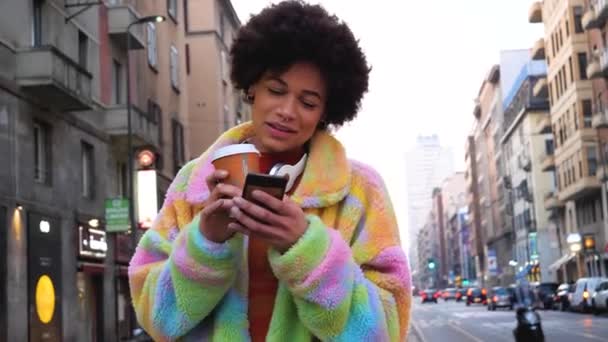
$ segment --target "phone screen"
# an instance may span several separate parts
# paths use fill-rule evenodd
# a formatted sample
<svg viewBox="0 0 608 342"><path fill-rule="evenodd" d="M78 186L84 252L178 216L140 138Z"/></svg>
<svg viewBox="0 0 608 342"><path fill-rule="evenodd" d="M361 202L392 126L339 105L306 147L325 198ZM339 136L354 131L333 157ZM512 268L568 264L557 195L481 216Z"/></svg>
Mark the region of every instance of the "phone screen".
<svg viewBox="0 0 608 342"><path fill-rule="evenodd" d="M247 175L243 193L243 198L259 205L265 207L264 203L260 203L252 198L252 192L255 190L263 191L282 201L287 183L287 178L282 177L272 176L265 174L250 173Z"/></svg>

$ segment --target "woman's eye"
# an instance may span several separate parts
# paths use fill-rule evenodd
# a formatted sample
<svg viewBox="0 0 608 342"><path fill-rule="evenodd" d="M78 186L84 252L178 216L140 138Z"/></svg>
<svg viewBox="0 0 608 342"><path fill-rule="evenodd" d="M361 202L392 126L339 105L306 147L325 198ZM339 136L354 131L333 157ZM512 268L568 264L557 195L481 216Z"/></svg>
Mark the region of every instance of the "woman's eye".
<svg viewBox="0 0 608 342"><path fill-rule="evenodd" d="M283 94L283 91L279 89L273 88L268 88L269 92L276 95L280 95Z"/></svg>
<svg viewBox="0 0 608 342"><path fill-rule="evenodd" d="M305 105L303 106L309 109L314 109L318 106L316 104L303 101L302 100L302 104Z"/></svg>

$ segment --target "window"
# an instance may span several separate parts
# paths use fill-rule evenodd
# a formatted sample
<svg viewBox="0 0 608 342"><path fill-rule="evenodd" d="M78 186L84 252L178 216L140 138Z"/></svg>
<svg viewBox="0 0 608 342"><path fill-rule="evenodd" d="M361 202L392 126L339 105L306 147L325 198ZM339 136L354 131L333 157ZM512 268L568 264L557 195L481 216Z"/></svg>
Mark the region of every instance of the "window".
<svg viewBox="0 0 608 342"><path fill-rule="evenodd" d="M563 37L561 28L560 26L559 33L559 43L560 49L563 45Z"/></svg>
<svg viewBox="0 0 608 342"><path fill-rule="evenodd" d="M586 53L578 53L578 60L579 68L580 78L584 80L587 79L586 69L587 67L587 57Z"/></svg>
<svg viewBox="0 0 608 342"><path fill-rule="evenodd" d="M185 49L186 69L187 75L190 75L190 45L188 44L185 45Z"/></svg>
<svg viewBox="0 0 608 342"><path fill-rule="evenodd" d="M565 23L566 36L569 37L570 33L569 21L567 19Z"/></svg>
<svg viewBox="0 0 608 342"><path fill-rule="evenodd" d="M88 37L82 31L78 31L78 61L79 65L85 69L87 69L87 65L88 45Z"/></svg>
<svg viewBox="0 0 608 342"><path fill-rule="evenodd" d="M184 165L185 161L184 140L183 125L176 119L172 119L172 125L173 147L173 153L174 171L176 174L183 165Z"/></svg>
<svg viewBox="0 0 608 342"><path fill-rule="evenodd" d="M574 124L575 130L578 130L579 128L579 119L577 107L577 103L574 103L573 106Z"/></svg>
<svg viewBox="0 0 608 342"><path fill-rule="evenodd" d="M177 23L178 13L177 15L178 9L177 4L177 0L167 0L167 11L170 18L176 23Z"/></svg>
<svg viewBox="0 0 608 342"><path fill-rule="evenodd" d="M162 151L163 141L163 123L162 110L160 106L156 103L150 99L148 101L148 115L151 120L156 123L158 128L159 144L159 150ZM162 154L158 154L156 162L156 166L158 170L163 170L163 161Z"/></svg>
<svg viewBox="0 0 608 342"><path fill-rule="evenodd" d="M574 9L574 17L575 33L579 34L584 32L584 29L582 24L583 8L580 6L575 6Z"/></svg>
<svg viewBox="0 0 608 342"><path fill-rule="evenodd" d="M554 143L552 139L549 139L545 140L545 150L547 155L553 155L554 153Z"/></svg>
<svg viewBox="0 0 608 342"><path fill-rule="evenodd" d="M572 61L572 57L569 57L569 64L570 78L571 82L574 82L573 65Z"/></svg>
<svg viewBox="0 0 608 342"><path fill-rule="evenodd" d="M592 101L590 100L583 100L582 103L583 110L584 126L585 128L589 128L592 127Z"/></svg>
<svg viewBox="0 0 608 342"><path fill-rule="evenodd" d="M45 0L33 0L33 19L32 24L33 22L32 33L32 46L42 46L42 5Z"/></svg>
<svg viewBox="0 0 608 342"><path fill-rule="evenodd" d="M229 76L227 57L226 58L226 53L225 51L221 51L220 58L221 58L220 65L222 75L222 79L226 84L228 81L228 74Z"/></svg>
<svg viewBox="0 0 608 342"><path fill-rule="evenodd" d="M112 93L113 97L112 102L115 104L121 104L122 100L121 92L122 88L121 86L122 76L122 67L120 63L116 60L114 60L112 66L112 77L113 91Z"/></svg>
<svg viewBox="0 0 608 342"><path fill-rule="evenodd" d="M555 44L556 46L556 44L554 35L552 33L551 38L551 40L552 44L551 42L552 52L553 56L557 55L556 54Z"/></svg>
<svg viewBox="0 0 608 342"><path fill-rule="evenodd" d="M591 146L587 147L587 153L588 171L588 175L591 176L595 176L597 171L597 150L595 146Z"/></svg>
<svg viewBox="0 0 608 342"><path fill-rule="evenodd" d="M34 130L33 134L34 142L34 179L36 182L49 185L50 183L51 157L51 151L50 146L52 146L50 136L50 129L46 124L35 122L33 126Z"/></svg>
<svg viewBox="0 0 608 342"><path fill-rule="evenodd" d="M88 198L94 198L94 184L95 180L94 169L94 153L93 146L83 141L81 144L81 193L83 197Z"/></svg>
<svg viewBox="0 0 608 342"><path fill-rule="evenodd" d="M171 83L172 87L176 90L179 90L179 53L176 47L172 45L170 48L170 69Z"/></svg>
<svg viewBox="0 0 608 342"><path fill-rule="evenodd" d="M156 27L154 23L147 23L147 55L148 63L155 71L158 63L157 56L157 46Z"/></svg>

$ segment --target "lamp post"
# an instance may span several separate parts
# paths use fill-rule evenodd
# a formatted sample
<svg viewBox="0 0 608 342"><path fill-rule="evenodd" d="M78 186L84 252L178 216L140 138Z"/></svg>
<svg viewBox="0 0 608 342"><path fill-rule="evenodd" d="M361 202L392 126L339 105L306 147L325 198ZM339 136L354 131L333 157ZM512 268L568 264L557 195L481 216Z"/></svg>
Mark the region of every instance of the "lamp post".
<svg viewBox="0 0 608 342"><path fill-rule="evenodd" d="M129 208L129 220L131 228L133 250L137 243L137 225L135 221L134 206L134 179L133 156L132 126L130 76L130 54L131 46L130 31L133 26L145 23L152 22L160 23L167 19L163 16L147 16L137 19L129 24L126 31L127 41L126 45L127 47L126 70L127 75L126 79L127 87L127 127L128 169L128 186Z"/></svg>

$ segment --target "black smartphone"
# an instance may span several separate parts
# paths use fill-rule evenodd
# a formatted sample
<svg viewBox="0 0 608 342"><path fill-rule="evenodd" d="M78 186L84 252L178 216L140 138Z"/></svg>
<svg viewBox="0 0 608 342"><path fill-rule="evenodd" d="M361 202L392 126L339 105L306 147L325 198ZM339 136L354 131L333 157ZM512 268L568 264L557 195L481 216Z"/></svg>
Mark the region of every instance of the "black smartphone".
<svg viewBox="0 0 608 342"><path fill-rule="evenodd" d="M268 207L253 198L252 193L255 190L261 190L282 201L288 181L287 177L272 176L267 174L257 173L248 173L245 182L242 197L247 200L264 207Z"/></svg>

